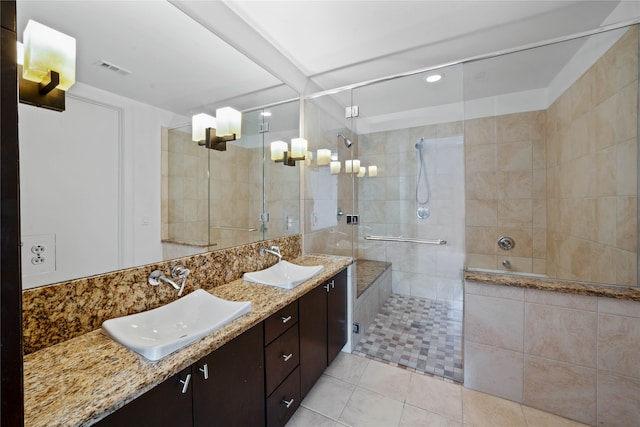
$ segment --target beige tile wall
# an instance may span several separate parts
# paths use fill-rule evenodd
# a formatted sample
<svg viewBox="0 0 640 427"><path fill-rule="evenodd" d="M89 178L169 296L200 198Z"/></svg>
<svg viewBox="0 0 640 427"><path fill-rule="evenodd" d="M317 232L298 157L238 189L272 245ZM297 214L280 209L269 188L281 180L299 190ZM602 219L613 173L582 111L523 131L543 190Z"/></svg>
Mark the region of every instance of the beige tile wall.
<svg viewBox="0 0 640 427"><path fill-rule="evenodd" d="M176 130L166 130L166 145L163 138L162 185L162 236L163 240L199 245L214 244L209 248L216 249L235 246L261 240L260 223L258 215L249 212L262 212L262 149L246 149L234 144L227 144L227 151L208 150L192 141L190 134ZM247 228L257 228L255 232L219 229L219 226ZM255 207L257 199L261 206Z"/></svg>
<svg viewBox="0 0 640 427"><path fill-rule="evenodd" d="M637 362L637 350L640 346L640 303L609 298L562 294L555 292L515 288L470 282L465 283L464 351L465 369L465 387L499 396L592 425L635 425L640 418L640 369Z"/></svg>
<svg viewBox="0 0 640 427"><path fill-rule="evenodd" d="M548 227L547 246L547 274L560 278L637 286L637 65L638 39L637 28L633 27L560 97L547 110L546 119Z"/></svg>
<svg viewBox="0 0 640 427"><path fill-rule="evenodd" d="M546 245L546 183L545 160L545 112L538 111L483 118L465 121L466 244L467 266L522 272L545 273ZM511 236L517 244L508 253L498 248L497 241L500 236ZM502 263L505 259L511 263L511 268L505 268Z"/></svg>
<svg viewBox="0 0 640 427"><path fill-rule="evenodd" d="M546 110L470 120L465 122L466 212L467 266L472 267L535 273L566 279L637 286L637 113L638 37L637 28L633 27ZM495 242L503 234L515 238L516 246L510 253L500 250ZM508 269L501 264L507 258L513 267Z"/></svg>

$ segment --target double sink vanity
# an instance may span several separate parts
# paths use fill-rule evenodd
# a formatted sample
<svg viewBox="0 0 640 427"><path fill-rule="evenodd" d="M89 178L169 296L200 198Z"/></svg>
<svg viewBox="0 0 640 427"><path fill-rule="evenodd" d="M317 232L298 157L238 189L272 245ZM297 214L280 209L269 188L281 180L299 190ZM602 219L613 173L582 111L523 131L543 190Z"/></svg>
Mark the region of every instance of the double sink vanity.
<svg viewBox="0 0 640 427"><path fill-rule="evenodd" d="M221 425L282 426L287 422L306 394L347 341L347 266L352 262L349 258L325 256L302 256L289 263L282 261L253 278L239 279L207 290L198 289L163 307L105 322L104 327L27 355L24 362L25 394L25 426L99 425L104 426L175 425L180 426ZM185 333L160 344L143 346L144 334L132 335L131 330L160 327L164 318L184 317ZM203 320L194 314L203 309L209 315ZM297 280L298 266L302 266L303 279ZM291 274L291 280L281 280L283 274ZM265 285L270 280L279 282Z"/></svg>

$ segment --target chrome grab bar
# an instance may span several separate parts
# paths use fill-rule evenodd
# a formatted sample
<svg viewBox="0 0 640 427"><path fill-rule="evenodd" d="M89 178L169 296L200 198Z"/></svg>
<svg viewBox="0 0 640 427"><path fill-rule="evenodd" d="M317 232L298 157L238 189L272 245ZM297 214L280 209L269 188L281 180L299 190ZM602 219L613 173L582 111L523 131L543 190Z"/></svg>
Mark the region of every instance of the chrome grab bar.
<svg viewBox="0 0 640 427"><path fill-rule="evenodd" d="M210 228L225 230L229 230L244 231L250 232L257 231L257 229L255 228L247 228L241 227L225 226L222 225L218 226L214 226Z"/></svg>
<svg viewBox="0 0 640 427"><path fill-rule="evenodd" d="M440 239L428 240L410 238L387 236L376 236L371 235L363 237L366 240L384 241L395 242L405 242L425 244L440 245L445 245L448 241Z"/></svg>

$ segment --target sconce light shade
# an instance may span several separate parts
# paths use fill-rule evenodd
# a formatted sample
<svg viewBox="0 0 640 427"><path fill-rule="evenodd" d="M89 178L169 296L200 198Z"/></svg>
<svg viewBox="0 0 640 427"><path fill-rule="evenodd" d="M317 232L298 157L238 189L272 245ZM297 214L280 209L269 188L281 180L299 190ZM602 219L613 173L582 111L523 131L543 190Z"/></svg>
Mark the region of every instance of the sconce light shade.
<svg viewBox="0 0 640 427"><path fill-rule="evenodd" d="M341 169L341 162L339 161L331 161L330 164L330 173L333 174L339 174Z"/></svg>
<svg viewBox="0 0 640 427"><path fill-rule="evenodd" d="M359 173L360 169L360 162L357 158L353 160L346 160L345 163L345 173Z"/></svg>
<svg viewBox="0 0 640 427"><path fill-rule="evenodd" d="M373 165L372 165L368 167L369 175L370 177L374 177L377 176L377 166Z"/></svg>
<svg viewBox="0 0 640 427"><path fill-rule="evenodd" d="M304 159L306 154L308 145L307 140L300 138L293 138L291 141L291 157L296 160L300 160Z"/></svg>
<svg viewBox="0 0 640 427"><path fill-rule="evenodd" d="M324 166L329 165L329 164L331 160L331 151L328 149L318 149L317 152L317 164L320 166Z"/></svg>
<svg viewBox="0 0 640 427"><path fill-rule="evenodd" d="M288 144L283 141L275 141L270 143L271 159L273 161L284 161L284 154L288 149Z"/></svg>
<svg viewBox="0 0 640 427"><path fill-rule="evenodd" d="M76 67L76 40L72 37L52 29L33 20L29 20L23 35L24 51L23 78L33 82L40 83L48 79L50 71L56 72L59 76L59 82L56 88L66 91L75 83Z"/></svg>
<svg viewBox="0 0 640 427"><path fill-rule="evenodd" d="M204 113L201 113L196 115L192 116L192 140L196 142L204 141L206 137L206 128L216 128L217 121L215 117L209 115Z"/></svg>
<svg viewBox="0 0 640 427"><path fill-rule="evenodd" d="M362 167L359 167L359 171L358 172L357 177L364 177L366 174L366 168L364 166L360 166Z"/></svg>
<svg viewBox="0 0 640 427"><path fill-rule="evenodd" d="M241 138L241 127L242 113L230 107L216 109L216 115L217 123L216 134L221 137L230 136L235 134L236 139Z"/></svg>

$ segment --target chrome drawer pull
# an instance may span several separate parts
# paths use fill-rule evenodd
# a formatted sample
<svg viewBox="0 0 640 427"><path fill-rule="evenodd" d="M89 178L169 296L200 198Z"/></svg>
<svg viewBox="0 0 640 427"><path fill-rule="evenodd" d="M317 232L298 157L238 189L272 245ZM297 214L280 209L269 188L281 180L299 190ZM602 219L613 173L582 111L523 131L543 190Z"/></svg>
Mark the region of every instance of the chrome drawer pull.
<svg viewBox="0 0 640 427"><path fill-rule="evenodd" d="M182 394L186 394L187 392L191 377L191 374L187 374L186 378L184 380L180 380L180 383L184 385L183 386L181 392Z"/></svg>
<svg viewBox="0 0 640 427"><path fill-rule="evenodd" d="M283 353L282 357L284 361L285 362L289 361L292 357L293 355L292 353L288 355L284 355Z"/></svg>
<svg viewBox="0 0 640 427"><path fill-rule="evenodd" d="M330 284L332 289L336 288L335 287L335 280L331 280Z"/></svg>
<svg viewBox="0 0 640 427"><path fill-rule="evenodd" d="M280 319L282 319L282 323L284 324L291 320L292 318L292 316L290 316L284 317L284 316Z"/></svg>
<svg viewBox="0 0 640 427"><path fill-rule="evenodd" d="M329 292L330 292L330 286L331 285L327 284L323 286L326 291Z"/></svg>
<svg viewBox="0 0 640 427"><path fill-rule="evenodd" d="M286 407L287 408L291 408L289 407L293 404L294 400L292 397L289 401L283 399L282 402Z"/></svg>
<svg viewBox="0 0 640 427"><path fill-rule="evenodd" d="M203 373L203 376L205 380L208 380L209 377L208 364L204 364L203 366L199 368L199 371Z"/></svg>

